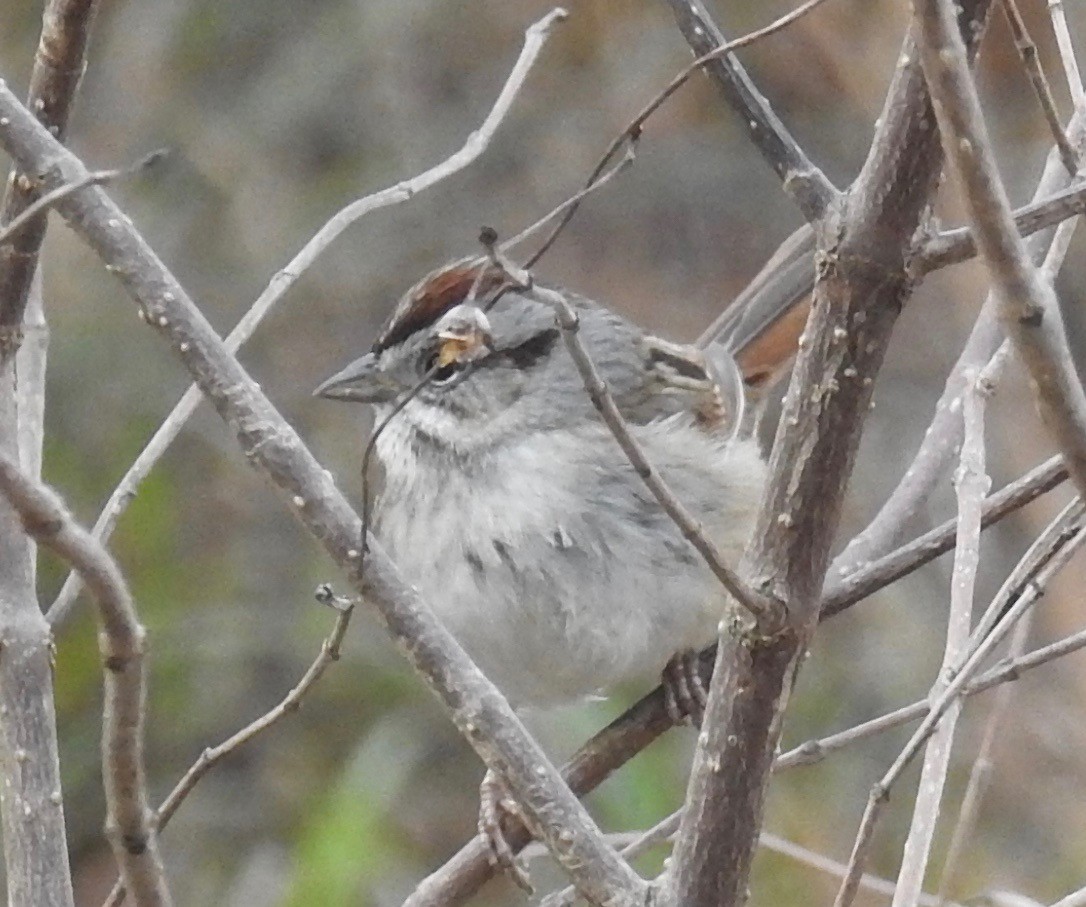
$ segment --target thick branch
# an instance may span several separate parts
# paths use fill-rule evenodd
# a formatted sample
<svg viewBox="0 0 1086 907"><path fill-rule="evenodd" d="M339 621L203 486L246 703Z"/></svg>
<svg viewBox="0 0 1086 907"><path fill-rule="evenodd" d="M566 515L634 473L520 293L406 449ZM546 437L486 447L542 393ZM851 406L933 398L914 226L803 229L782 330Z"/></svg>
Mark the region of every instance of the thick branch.
<svg viewBox="0 0 1086 907"><path fill-rule="evenodd" d="M162 331L223 420L234 430L245 456L276 485L299 520L322 544L376 611L389 631L483 761L503 779L525 811L543 841L586 898L598 904L625 904L644 899L646 886L603 840L597 828L503 698L403 579L376 539L370 539L364 575L360 570L359 534L362 524L332 480L235 359L183 289L120 210L99 187L90 187L60 202L57 211L83 237L136 300L146 321ZM58 173L57 183L80 177L86 171L79 160L51 137L0 82L0 125L0 142L22 166Z"/></svg>
<svg viewBox="0 0 1086 907"><path fill-rule="evenodd" d="M137 905L152 907L171 904L158 851L155 824L148 804L143 755L145 700L145 633L120 570L104 548L74 521L56 494L25 475L12 460L0 455L0 491L17 510L28 533L80 572L95 598L98 607L99 641L105 686L102 743L102 767L107 807L106 830L121 874Z"/></svg>
<svg viewBox="0 0 1086 907"><path fill-rule="evenodd" d="M781 721L799 662L817 623L821 590L844 495L871 400L872 387L900 309L910 292L905 259L942 165L930 107L909 38L867 161L839 211L831 212L821 225L815 297L770 461L770 480L744 570L753 586L788 604L790 629L769 641L731 630L722 636L709 702L687 794L687 803L668 881L670 900L686 905L735 904L743 902L762 813L764 794L780 733ZM963 28L975 38L987 11L986 2L963 3Z"/></svg>

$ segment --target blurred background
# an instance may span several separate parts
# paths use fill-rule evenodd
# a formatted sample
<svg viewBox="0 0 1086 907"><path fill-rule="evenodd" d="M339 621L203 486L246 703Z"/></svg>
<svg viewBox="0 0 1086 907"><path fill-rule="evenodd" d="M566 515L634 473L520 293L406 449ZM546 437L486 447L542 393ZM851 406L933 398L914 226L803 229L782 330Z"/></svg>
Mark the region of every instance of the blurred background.
<svg viewBox="0 0 1086 907"><path fill-rule="evenodd" d="M93 166L123 165L162 145L173 152L161 168L111 189L221 333L228 331L278 270L342 204L428 167L453 152L486 114L520 49L523 29L550 8L543 2L384 0L161 0L151 3L104 0L70 134L71 146ZM369 615L358 613L338 662L295 714L221 765L194 791L162 838L179 905L395 904L474 832L481 766ZM400 292L445 259L472 251L482 223L509 236L576 190L610 141L690 57L663 2L578 0L545 51L488 153L466 173L353 227L321 257L242 352L242 361L357 502L365 413L310 398L317 382L368 346ZM259 715L287 692L314 656L333 619L311 596L319 581L345 588L335 570L240 455L232 437L205 406L142 488L112 541L149 627L153 657L149 741L152 793L159 799L201 751ZM649 122L635 166L589 203L538 270L678 340L693 339L801 220L710 85L698 77ZM45 297L51 329L45 472L87 524L188 383L185 372L95 257L55 220L45 247ZM992 889L1014 889L1046 902L1086 883L1086 657L1078 656L1023 677L995 752L994 781L953 894L964 899ZM863 160L906 24L909 6L889 0L832 0L796 25L742 53L745 64L808 151L838 185L848 184ZM848 726L925 695L941 658L950 559L944 559L823 627L801 677L785 727L786 746ZM985 292L982 269L964 264L935 275L918 290L904 315L880 385L850 494L840 543L863 526L904 470ZM79 904L98 905L112 881L99 774L100 674L88 607L59 632L56 674L66 802ZM774 779L766 828L838 859L846 859L868 790L907 737L900 730ZM1017 204L1028 200L1050 142L997 7L979 69L1002 168ZM678 731L642 755L589 800L607 830L644 828L680 804L692 732ZM989 411L989 458L996 488L1051 453L1019 369L1012 364ZM1069 492L1063 488L985 536L981 606ZM751 904L828 903L836 880L765 852L757 860ZM0 76L24 93L40 25L40 2L9 0L0 11ZM560 758L645 691L635 688L611 700L532 719L547 748ZM1082 627L1083 559L1078 559L1037 609L1033 645ZM942 853L992 697L973 699L963 718L937 850ZM914 771L891 803L870 869L892 875L908 824ZM780 0L717 2L720 25L733 36L765 24L792 6ZM1077 239L1060 282L1076 349L1081 349L1086 260ZM1041 0L1022 1L1064 115L1070 108ZM950 477L917 530L953 512ZM47 559L40 584L43 603L51 603L64 574ZM1086 36L1086 9L1067 4L1076 37ZM510 887L493 885L483 902L519 900ZM940 213L960 217L951 192ZM639 868L659 871L659 852Z"/></svg>

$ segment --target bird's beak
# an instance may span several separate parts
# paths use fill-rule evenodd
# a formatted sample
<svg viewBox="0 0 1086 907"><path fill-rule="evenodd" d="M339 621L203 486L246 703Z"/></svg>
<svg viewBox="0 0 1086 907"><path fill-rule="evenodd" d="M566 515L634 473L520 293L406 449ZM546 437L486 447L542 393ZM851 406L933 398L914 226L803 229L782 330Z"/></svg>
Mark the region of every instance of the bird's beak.
<svg viewBox="0 0 1086 907"><path fill-rule="evenodd" d="M375 404L392 402L402 389L378 369L376 354L370 353L353 362L318 386L314 391L314 396L337 400Z"/></svg>

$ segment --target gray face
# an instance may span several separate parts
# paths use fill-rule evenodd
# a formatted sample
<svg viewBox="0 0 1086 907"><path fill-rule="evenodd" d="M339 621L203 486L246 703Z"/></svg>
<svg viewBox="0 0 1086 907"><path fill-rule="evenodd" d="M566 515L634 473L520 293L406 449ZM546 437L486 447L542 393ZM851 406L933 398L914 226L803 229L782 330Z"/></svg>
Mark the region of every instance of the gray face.
<svg viewBox="0 0 1086 907"><path fill-rule="evenodd" d="M316 393L327 398L374 404L379 420L410 396L388 428L417 455L448 450L463 456L489 449L506 439L565 426L578 419L597 419L591 403L562 339L551 307L508 289L488 308L493 293L479 292L479 308L463 302L477 282L477 272L452 267L426 279L402 299L373 350L322 384ZM667 401L653 391L659 364L646 350L644 333L621 317L574 294L564 294L580 319L579 336L625 414L634 421L666 415ZM475 312L486 327L485 349L467 363L442 365L441 351L448 338L448 320L458 312ZM379 442L378 450L384 460L397 453ZM423 377L437 366L430 380L421 385Z"/></svg>
<svg viewBox="0 0 1086 907"><path fill-rule="evenodd" d="M318 387L316 393L327 398L374 404L380 419L414 390L414 394L396 417L423 439L441 447L452 444L460 450L494 444L507 432L542 428L559 421L572 400L555 400L553 381L543 380L549 372L568 373L571 369L550 309L507 292L484 317L489 331L485 349L468 362L441 364L441 352L449 337L443 331L445 318L420 326L388 345L381 344ZM432 371L431 378L420 386L425 376Z"/></svg>

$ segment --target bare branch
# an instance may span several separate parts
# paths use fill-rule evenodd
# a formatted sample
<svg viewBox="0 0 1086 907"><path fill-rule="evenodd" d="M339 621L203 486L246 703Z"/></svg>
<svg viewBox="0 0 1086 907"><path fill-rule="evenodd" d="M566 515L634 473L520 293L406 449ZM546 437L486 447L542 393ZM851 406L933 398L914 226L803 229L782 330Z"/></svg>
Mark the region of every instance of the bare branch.
<svg viewBox="0 0 1086 907"><path fill-rule="evenodd" d="M91 185L103 185L133 174L152 166L166 155L165 149L159 149L145 156L138 161L125 167L88 172L85 176L57 188L39 197L25 208L22 212L0 228L0 245L9 241L28 226L43 212L52 207L62 199Z"/></svg>
<svg viewBox="0 0 1086 907"><path fill-rule="evenodd" d="M592 362L587 350L578 335L579 319L563 295L553 290L536 285L530 273L517 267L498 251L492 237L485 230L482 241L495 265L525 294L553 310L564 341L592 402L637 474L684 536L694 547L731 596L751 614L765 633L772 633L782 625L782 605L749 587L724 561L696 518L675 496L664 479L650 462L641 444L633 436L607 386Z"/></svg>
<svg viewBox="0 0 1086 907"><path fill-rule="evenodd" d="M607 165L624 145L638 140L648 119L698 71L709 64L722 59L736 50L748 46L785 28L820 5L825 0L806 0L801 6L777 19L770 24L704 53L673 78L669 84L650 101L613 141L600 159L585 183L585 190L597 184ZM550 248L575 214L581 199L575 199L554 229L537 251L528 258L525 267L532 268ZM518 236L507 245L520 241Z"/></svg>
<svg viewBox="0 0 1086 907"><path fill-rule="evenodd" d="M1002 341L1004 335L998 319L999 302L994 292L989 293L969 339L949 376L921 445L898 485L866 528L854 538L834 562L831 572L837 576L848 574L864 563L883 555L897 544L908 520L918 512L935 488L957 452L961 442L961 421L956 414L964 387L962 376L967 368L981 368ZM1034 203L1055 195L1067 188L1071 180L1054 150L1049 156L1034 194ZM1030 238L1028 245L1035 262L1040 263L1051 250L1053 239L1052 230L1043 230ZM1086 137L1086 116L1077 113L1072 118L1067 131L1072 141L1080 147ZM917 258L910 262L910 274L916 266L924 274L924 253L921 249ZM917 52L915 45L906 51L914 60Z"/></svg>
<svg viewBox="0 0 1086 907"><path fill-rule="evenodd" d="M991 778L992 753L997 737L1001 732L1016 690L1015 685L1007 684L1000 687L985 723L984 734L971 770L957 819L948 845L938 892L940 902L944 901L950 889L968 841L975 829L981 803ZM1012 661L1021 657L1029 637L1033 612L1023 618L1015 629L1007 655Z"/></svg>
<svg viewBox="0 0 1086 907"><path fill-rule="evenodd" d="M642 901L648 887L607 845L596 826L501 695L407 584L376 539L370 539L364 575L359 569L358 541L361 523L332 480L228 350L179 283L155 255L119 207L98 187L90 187L60 202L56 210L86 240L139 305L146 321L163 333L222 418L233 430L246 457L276 485L295 515L349 575L353 585L375 609L392 636L445 707L456 727L521 804L535 831L587 899L604 906ZM0 139L0 143L22 166L40 168L43 161L52 161L72 180L86 172L80 161L52 138L0 82Z"/></svg>
<svg viewBox="0 0 1086 907"><path fill-rule="evenodd" d="M557 8L527 29L523 48L494 105L484 121L459 150L432 168L414 177L350 203L335 214L275 276L225 340L227 348L232 354L245 344L272 309L324 251L344 230L372 212L403 203L467 167L485 152L520 91L549 34L567 16L564 10ZM142 482L173 442L203 399L197 385L189 387L115 488L94 526L94 533L100 539L107 540ZM69 616L80 589L78 577L72 573L67 579L47 615L51 626L57 627Z"/></svg>
<svg viewBox="0 0 1086 907"><path fill-rule="evenodd" d="M268 730L289 714L296 712L305 696L321 678L329 666L339 659L343 639L347 631L355 605L353 601L336 599L328 589L323 600L338 612L333 628L322 644L319 653L298 682L276 706L216 746L204 749L197 760L177 783L155 813L155 826L159 832L167 825L180 806L202 778L222 760L256 737ZM123 901L127 890L122 880L117 881L102 907L118 907ZM327 588L322 587L318 594Z"/></svg>
<svg viewBox="0 0 1086 907"><path fill-rule="evenodd" d="M952 518L887 555L859 569L843 580L830 584L824 595L821 606L821 620L829 618L929 562L954 547L957 520ZM985 500L982 517L982 527L987 528L1061 484L1068 476L1061 457L1057 455Z"/></svg>
<svg viewBox="0 0 1086 907"><path fill-rule="evenodd" d="M1051 90L1040 62L1037 49L1015 0L1000 0L1011 31L1015 47L1021 57L1022 63L1067 172L1074 178L1079 169L1079 154L1068 139L1059 117Z"/></svg>
<svg viewBox="0 0 1086 907"><path fill-rule="evenodd" d="M1083 214L1086 209L1086 181L1079 181L1042 200L1033 201L1014 212L1014 220L1019 233L1024 237L1053 226L1071 217ZM911 264L912 273L918 277L928 274L943 267L968 260L977 254L974 240L969 226L944 230L930 239Z"/></svg>
<svg viewBox="0 0 1086 907"><path fill-rule="evenodd" d="M931 701L922 699L849 729L820 739L807 741L781 755L776 762L775 770L782 770L798 766L817 764L834 752L926 716L931 710ZM1086 648L1086 629L1020 657L1007 659L963 688L961 696L968 697L984 692L995 686L1015 681L1025 672Z"/></svg>
<svg viewBox="0 0 1086 907"><path fill-rule="evenodd" d="M1048 4L1062 64L1075 111L1080 114L1086 113L1086 92L1066 19L1062 0L1049 0Z"/></svg>
<svg viewBox="0 0 1086 907"><path fill-rule="evenodd" d="M955 484L958 501L958 523L945 649L939 676L929 694L934 697L943 691L951 679L953 670L964 661L970 634L976 578L979 568L983 502L991 483L985 464L984 409L986 391L976 371L966 375L969 388L963 405L964 439ZM961 701L953 702L927 742L924 761L892 907L909 907L917 902L922 891L945 784Z"/></svg>
<svg viewBox="0 0 1086 907"><path fill-rule="evenodd" d="M1083 506L1074 501L1050 525L1036 547L1045 548L1046 558L1037 559L1029 552L1003 587L1021 590L1009 608L996 607L1002 596L997 596L987 614L979 623L968 655L944 689L933 699L921 724L885 774L872 788L849 861L850 870L835 900L835 907L847 907L855 897L857 880L862 871L873 841L874 831L891 788L932 732L946 710L962 693L983 662L995 649L1017 622L1038 600L1046 583L1062 568L1086 538L1086 530L1083 526Z"/></svg>
<svg viewBox="0 0 1086 907"><path fill-rule="evenodd" d="M105 683L102 753L107 809L106 829L120 872L139 905L169 905L171 901L158 851L155 824L148 804L143 756L144 719L146 694L144 673L145 635L121 572L104 548L75 522L56 494L25 475L11 459L0 455L0 491L20 515L27 532L79 571L98 602L99 640Z"/></svg>
<svg viewBox="0 0 1086 907"><path fill-rule="evenodd" d="M995 165L975 87L970 75L952 4L943 0L924 0L915 13L924 37L921 47L922 62L934 98L944 146L960 186L980 250L1000 301L1000 317L1031 377L1043 419L1065 458L1070 473L1080 493L1086 495L1086 395L1075 373L1053 288L1036 271L1013 224L1007 197Z"/></svg>
<svg viewBox="0 0 1086 907"><path fill-rule="evenodd" d="M44 9L42 28L30 81L27 104L54 136L63 141L74 102L85 67L86 52L99 1L95 0L49 0ZM0 244L0 329L14 329L20 325L46 227L46 219L40 218L33 228L23 231L13 242ZM35 199L38 187L35 181L13 171L0 206L0 224L9 223Z"/></svg>
<svg viewBox="0 0 1086 907"><path fill-rule="evenodd" d="M728 104L735 111L753 143L780 179L785 191L798 206L808 222L819 221L838 198L837 190L821 171L806 155L750 79L743 67L730 52L710 60L703 66L721 90ZM684 37L696 56L705 57L728 43L700 0L666 0Z"/></svg>
<svg viewBox="0 0 1086 907"><path fill-rule="evenodd" d="M667 882L669 896L679 903L732 905L744 901L769 776L795 675L818 622L819 605L832 543L879 369L899 312L911 292L905 261L942 165L929 102L910 35L893 80L867 161L842 202L829 213L820 231L814 301L789 388L769 464L770 476L755 532L740 572L755 587L786 603L789 621L786 631L770 638L728 627L721 634L709 699L686 797L687 806ZM987 12L987 0L961 3L963 31L976 42Z"/></svg>

